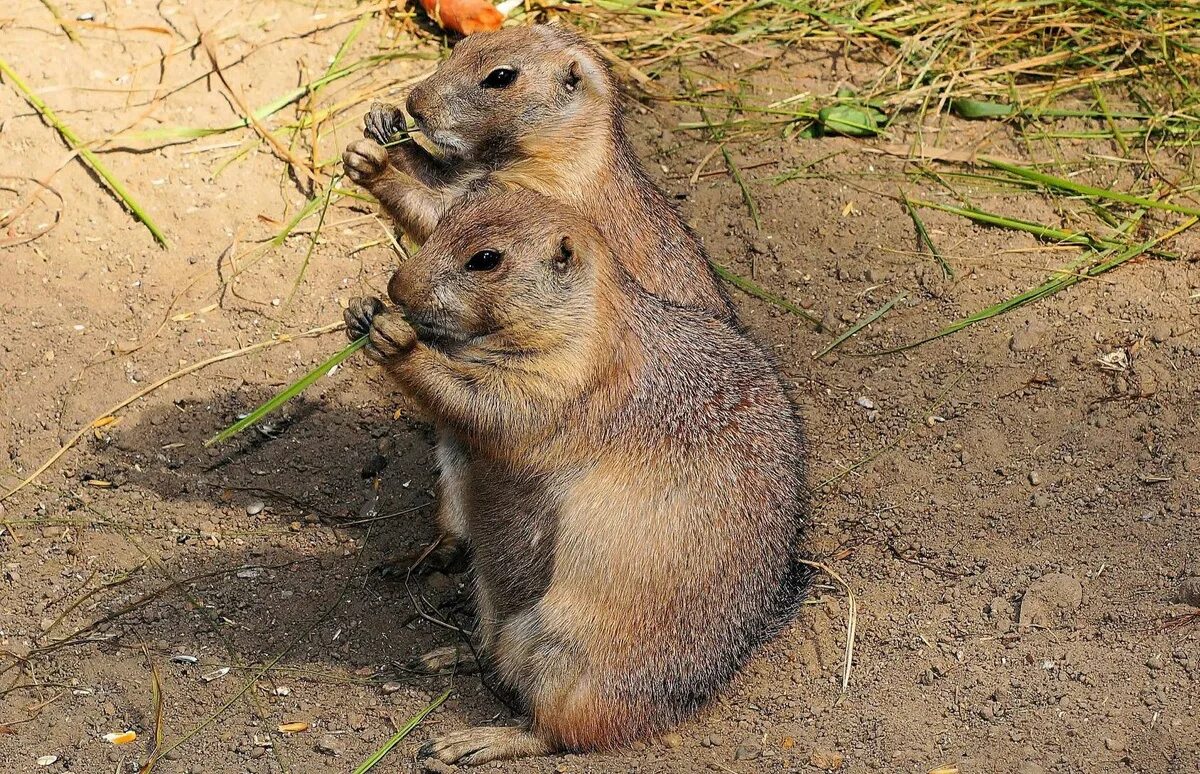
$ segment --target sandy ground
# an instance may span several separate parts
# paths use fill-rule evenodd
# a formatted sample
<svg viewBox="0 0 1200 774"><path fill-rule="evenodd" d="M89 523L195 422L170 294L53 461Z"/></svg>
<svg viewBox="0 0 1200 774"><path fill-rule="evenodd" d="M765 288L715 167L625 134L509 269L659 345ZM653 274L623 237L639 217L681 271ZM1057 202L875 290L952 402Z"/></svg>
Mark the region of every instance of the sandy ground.
<svg viewBox="0 0 1200 774"><path fill-rule="evenodd" d="M880 141L768 139L731 146L763 219L756 230L740 193L704 136L677 128L696 112L652 102L631 111L632 131L654 176L675 195L719 262L842 329L903 294L893 311L828 357L812 359L833 337L758 299L736 295L749 326L779 357L809 424L815 505L808 548L854 589L858 636L848 692L840 694L849 606L840 586L822 584L795 624L756 658L728 694L674 735L610 754L554 757L492 766L510 772L876 772L1188 772L1200 769L1197 609L1174 601L1180 581L1200 574L1200 333L1198 241L1190 232L1169 245L1183 260L1141 260L1051 298L900 355L854 356L915 340L954 320L1034 285L1078 253L932 211L924 219L956 274L951 281L919 246L895 190L948 202L946 190L877 148L911 141L914 126L901 124ZM0 238L57 222L36 241L0 249L5 283L0 293L0 483L13 486L113 404L227 350L270 343L171 380L93 430L0 511L0 768L7 772L137 772L153 745L157 691L166 753L155 772L346 772L446 688L451 697L393 752L381 770L409 771L419 743L439 732L508 718L477 677L413 677L401 665L455 635L428 618L454 616L460 577L408 581L369 573L383 558L431 539L431 441L377 371L355 358L255 432L212 451L202 441L342 346L342 332L286 337L336 322L348 296L380 292L396 259L370 206L347 198L334 203L294 296L316 218L275 248L256 252L306 201L277 156L248 129L172 145L133 139L100 156L168 234L170 249L159 248L7 83L0 92L0 213L43 179L54 189ZM92 11L98 21L69 42L38 0L20 0L0 13L0 53L85 139L170 126L225 126L240 117L194 39L206 29L234 90L258 107L322 73L351 28L354 10L279 2L59 4L65 18ZM435 45L400 35L395 51L413 51L326 86L314 104L345 109L304 157L333 158L357 132L358 101L401 92L437 58ZM748 78L757 94L827 93L870 72L801 46ZM955 178L955 189L982 207L1065 227L1082 222L1078 205ZM1027 158L1006 128L926 117L925 143ZM347 54L350 62L392 44L374 21ZM386 462L378 511L370 511L362 469ZM102 735L130 729L139 739L118 748ZM1095 185L1129 171L1098 162ZM276 131L298 117L291 106L267 122ZM730 76L731 62L704 63L712 78ZM807 165L798 179L778 184L769 178ZM310 724L299 734L277 731L286 722ZM1177 220L1147 215L1156 232ZM1161 170L1187 161L1162 154Z"/></svg>

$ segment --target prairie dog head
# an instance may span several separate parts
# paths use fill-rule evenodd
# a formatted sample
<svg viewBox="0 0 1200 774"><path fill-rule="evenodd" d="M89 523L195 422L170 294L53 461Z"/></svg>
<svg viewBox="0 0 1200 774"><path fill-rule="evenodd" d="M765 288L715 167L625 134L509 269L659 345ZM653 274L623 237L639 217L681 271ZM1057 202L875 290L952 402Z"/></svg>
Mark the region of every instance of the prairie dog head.
<svg viewBox="0 0 1200 774"><path fill-rule="evenodd" d="M538 147L555 148L567 143L580 152L579 143L606 142L615 112L616 84L601 55L577 33L556 23L473 34L461 40L433 75L413 89L405 107L425 137L448 157L486 163L524 155L537 155Z"/></svg>
<svg viewBox="0 0 1200 774"><path fill-rule="evenodd" d="M493 190L469 194L446 214L419 252L396 271L389 283L389 296L415 330L420 341L455 356L472 359L514 356L561 358L588 351L597 334L598 306L606 296L612 262L603 239L587 221L556 201L525 189Z"/></svg>

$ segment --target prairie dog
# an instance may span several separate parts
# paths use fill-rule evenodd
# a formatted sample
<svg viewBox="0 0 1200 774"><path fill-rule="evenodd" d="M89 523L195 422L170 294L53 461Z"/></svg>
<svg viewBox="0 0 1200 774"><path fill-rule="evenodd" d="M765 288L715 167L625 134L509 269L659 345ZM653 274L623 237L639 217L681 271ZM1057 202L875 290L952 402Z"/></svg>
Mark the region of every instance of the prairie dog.
<svg viewBox="0 0 1200 774"><path fill-rule="evenodd" d="M736 319L732 303L711 269L702 242L647 174L626 136L617 85L602 55L582 37L564 25L549 24L470 35L456 45L450 58L409 94L406 107L424 138L441 153L437 157L410 140L384 149L390 138L407 133L404 115L394 106L376 104L366 118L366 138L350 144L343 157L348 175L374 195L397 225L417 242L424 242L447 208L484 179L497 184L532 190L576 207L613 246L624 270L644 289L673 303L694 307L722 319ZM468 535L456 495L462 488L461 469L467 452L447 438L438 444L440 545L430 558L433 565L454 565Z"/></svg>
<svg viewBox="0 0 1200 774"><path fill-rule="evenodd" d="M422 751L447 763L477 764L509 758L610 748L657 733L688 717L725 686L758 646L789 621L808 583L796 546L807 510L802 426L770 360L732 323L652 296L630 278L597 229L562 204L528 190L471 193L448 211L415 260L407 261L390 280L391 312L377 299L354 299L346 314L352 337L370 334L370 352L466 453L461 506L473 542L479 648L491 669L522 701L529 720L522 726L471 728L434 739Z"/></svg>
<svg viewBox="0 0 1200 774"><path fill-rule="evenodd" d="M405 131L404 117L396 107L376 104L367 116L366 138L350 145L343 157L349 176L369 190L404 231L420 243L426 238L448 206L485 175L502 184L533 190L576 207L616 249L623 267L643 288L669 301L706 310L722 318L733 318L733 305L710 268L702 242L646 172L627 139L616 81L600 52L574 31L556 23L473 34L461 40L434 74L411 91L405 107L423 136L440 152L440 159L411 141L383 149L390 138Z"/></svg>

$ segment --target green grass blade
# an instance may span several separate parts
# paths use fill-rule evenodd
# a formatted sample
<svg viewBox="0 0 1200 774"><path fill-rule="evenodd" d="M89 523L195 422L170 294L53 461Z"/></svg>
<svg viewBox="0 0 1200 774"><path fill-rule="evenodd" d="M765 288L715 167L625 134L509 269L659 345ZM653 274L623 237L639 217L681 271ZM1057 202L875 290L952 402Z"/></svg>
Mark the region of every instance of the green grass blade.
<svg viewBox="0 0 1200 774"><path fill-rule="evenodd" d="M911 205L939 210L964 217L984 224L1027 232L1041 238L1057 242L1075 244L1091 247L1117 247L1119 244L1081 232L1070 232L1019 219L999 215L972 208L967 208L921 200L911 200Z"/></svg>
<svg viewBox="0 0 1200 774"><path fill-rule="evenodd" d="M368 66L393 59L415 56L406 52L391 52L383 54L366 57L336 69L330 69L320 78L287 92L253 112L255 120L263 121L312 92L328 84L350 75ZM188 127L184 126L168 127L121 135L117 139L124 141L149 141L183 139L195 139L236 130L250 126L249 119L242 119L227 125L216 127Z"/></svg>
<svg viewBox="0 0 1200 774"><path fill-rule="evenodd" d="M321 377L367 344L368 338L364 336L358 339L322 363L303 377L290 385L242 419L204 442L205 447L220 443L239 433L305 390Z"/></svg>
<svg viewBox="0 0 1200 774"><path fill-rule="evenodd" d="M920 240L927 248L940 265L947 279L953 279L955 275L952 268L933 242L923 222L919 216L916 209L905 194L901 192L903 202L913 222Z"/></svg>
<svg viewBox="0 0 1200 774"><path fill-rule="evenodd" d="M1091 267L1081 272L1073 271L1078 261L1060 270L1058 275L1014 297L988 307L947 326L924 338L901 346L876 352L855 353L859 356L878 356L906 351L955 333L974 324L1006 313L1070 287L1084 279L1097 277L1149 251L1164 238L1157 237L1148 241L1127 246L1123 249L1110 248L1103 252L1095 254Z"/></svg>
<svg viewBox="0 0 1200 774"><path fill-rule="evenodd" d="M727 168L741 192L743 200L747 207L754 223L756 230L761 230L761 222L758 207L739 169L723 142L719 148Z"/></svg>
<svg viewBox="0 0 1200 774"><path fill-rule="evenodd" d="M328 184L319 215L318 222L307 248L302 265L284 306L290 305L304 278L314 250L320 235L333 194L342 177L342 173L338 173ZM311 201L316 201L316 197ZM303 210L308 208L308 204Z"/></svg>
<svg viewBox="0 0 1200 774"><path fill-rule="evenodd" d="M979 156L980 161L996 168L1043 186L1082 195L1096 197L1131 205L1169 211L1200 218L1200 209L1191 208L1159 200L1149 199L1111 190L1086 185L1069 180L1045 174L1032 169L1012 164L986 156Z"/></svg>
<svg viewBox="0 0 1200 774"><path fill-rule="evenodd" d="M759 298L807 320L819 328L822 324L821 320L811 314L780 297L770 293L751 281L741 277L715 262L710 262L713 271L724 280L750 295Z"/></svg>
<svg viewBox="0 0 1200 774"><path fill-rule="evenodd" d="M71 128L61 121L58 117L7 63L4 59L0 57L0 70L12 83L25 99L62 137L71 148L76 151L88 166L102 178L107 185L135 217L145 225L157 241L164 247L169 247L165 234L155 223L124 186L99 160Z"/></svg>
<svg viewBox="0 0 1200 774"><path fill-rule="evenodd" d="M818 360L839 346L844 342L880 318L889 311L898 303L906 297L902 292L893 298L873 313L847 329L825 348L813 355L813 360Z"/></svg>
<svg viewBox="0 0 1200 774"><path fill-rule="evenodd" d="M402 740L449 697L450 693L448 689L410 719L387 740L384 745L367 758L354 769L352 774L366 774L376 765Z"/></svg>

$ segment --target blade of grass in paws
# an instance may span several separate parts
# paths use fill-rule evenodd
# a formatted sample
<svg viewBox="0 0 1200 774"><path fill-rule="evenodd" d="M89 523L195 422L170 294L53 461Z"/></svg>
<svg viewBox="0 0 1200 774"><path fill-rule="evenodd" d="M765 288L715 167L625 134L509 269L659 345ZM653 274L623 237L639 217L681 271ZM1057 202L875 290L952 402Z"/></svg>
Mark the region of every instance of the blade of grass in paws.
<svg viewBox="0 0 1200 774"><path fill-rule="evenodd" d="M898 303L905 298L904 294L899 294L867 317L847 329L825 348L812 356L814 360L818 360L839 346L844 342L880 318L889 311Z"/></svg>
<svg viewBox="0 0 1200 774"><path fill-rule="evenodd" d="M447 699L451 690L447 690L406 722L394 735L385 742L383 746L367 758L354 769L352 774L366 774L403 739L421 722Z"/></svg>
<svg viewBox="0 0 1200 774"><path fill-rule="evenodd" d="M927 248L940 265L947 279L954 279L954 272L933 242L923 222L917 212L917 208L910 202L905 194L901 192L903 202L913 222L920 240Z"/></svg>
<svg viewBox="0 0 1200 774"><path fill-rule="evenodd" d="M157 241L164 247L169 246L164 233L132 196L118 178L113 175L86 146L70 127L63 123L58 117L7 63L4 59L0 57L0 70L5 76L47 123L54 128L72 149L76 151L88 166L100 176L111 190L140 222L145 225Z"/></svg>
<svg viewBox="0 0 1200 774"><path fill-rule="evenodd" d="M814 324L819 328L822 323L818 318L780 297L773 295L756 284L735 274L726 268L715 263L710 263L715 273L724 280L750 295L757 297L805 319Z"/></svg>
<svg viewBox="0 0 1200 774"><path fill-rule="evenodd" d="M367 344L369 338L365 336L356 340L324 362L237 422L204 442L204 446L208 447L226 440L258 421L281 406L289 400L305 390L321 377Z"/></svg>

